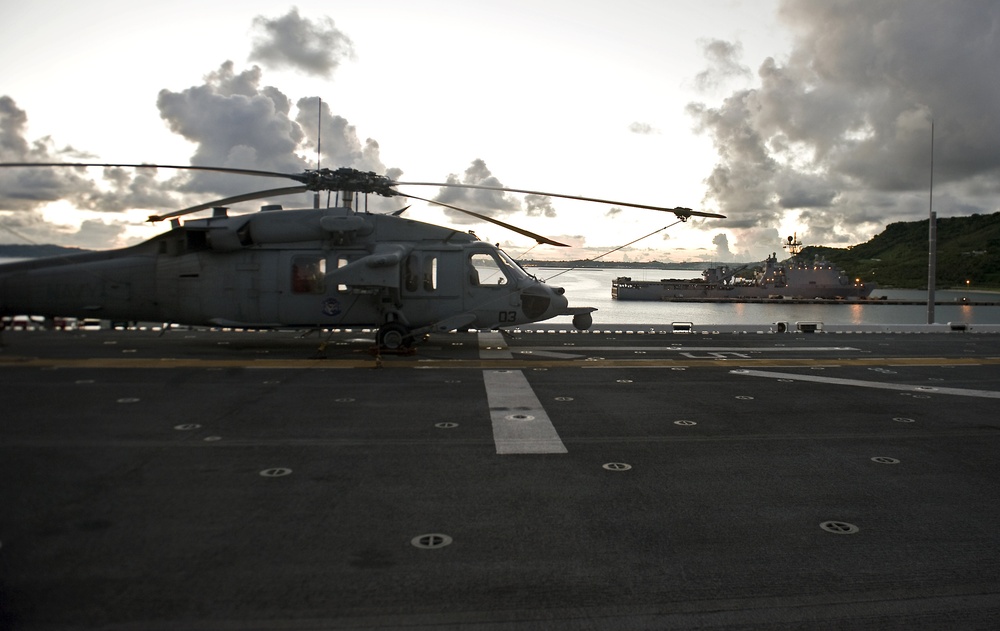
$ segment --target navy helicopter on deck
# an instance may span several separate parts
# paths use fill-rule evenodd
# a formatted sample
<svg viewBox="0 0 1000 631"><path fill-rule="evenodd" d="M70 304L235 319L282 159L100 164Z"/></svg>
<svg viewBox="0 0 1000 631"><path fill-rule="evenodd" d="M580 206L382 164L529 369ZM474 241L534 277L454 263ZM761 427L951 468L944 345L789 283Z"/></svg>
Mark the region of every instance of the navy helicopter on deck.
<svg viewBox="0 0 1000 631"><path fill-rule="evenodd" d="M0 264L0 316L24 315L249 328L376 328L379 347L390 349L409 347L428 333L468 329L488 330L541 321L558 316L573 316L573 325L582 331L591 327L593 307L570 307L562 288L550 286L531 275L501 249L466 232L403 218L401 210L385 215L356 209L360 194L407 197L447 207L554 246L566 245L476 212L395 190L400 186L458 187L549 196L669 212L685 222L690 216L725 218L719 214L509 188L470 184L393 181L384 176L349 168L308 170L297 174L206 166L70 163L0 163L0 168L127 167L196 170L291 179L299 185L243 194L151 217L150 222L169 220L172 229L132 247ZM261 212L229 216L229 204L316 190L317 208L284 211L277 205L263 206ZM338 207L318 208L318 191L337 191ZM212 216L180 222L179 217L212 208Z"/></svg>

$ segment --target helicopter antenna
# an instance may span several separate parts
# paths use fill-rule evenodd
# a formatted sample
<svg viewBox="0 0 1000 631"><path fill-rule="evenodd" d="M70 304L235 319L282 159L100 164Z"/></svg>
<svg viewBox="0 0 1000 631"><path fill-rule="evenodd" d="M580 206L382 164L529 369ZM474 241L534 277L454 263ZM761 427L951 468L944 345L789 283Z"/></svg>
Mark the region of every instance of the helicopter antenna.
<svg viewBox="0 0 1000 631"><path fill-rule="evenodd" d="M322 101L321 97L318 97L317 130L317 153L316 170L320 172L321 166L321 139L322 117ZM320 191L318 190L314 192L314 208L318 209L320 206Z"/></svg>

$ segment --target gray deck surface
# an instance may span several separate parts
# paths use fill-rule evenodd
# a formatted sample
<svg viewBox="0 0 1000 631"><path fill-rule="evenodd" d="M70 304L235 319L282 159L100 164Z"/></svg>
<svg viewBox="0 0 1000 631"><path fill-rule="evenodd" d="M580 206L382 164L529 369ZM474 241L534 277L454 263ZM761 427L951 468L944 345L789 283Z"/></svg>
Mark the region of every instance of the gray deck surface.
<svg viewBox="0 0 1000 631"><path fill-rule="evenodd" d="M906 334L456 334L431 337L413 356L370 355L370 340L355 333L337 333L322 350L315 335L205 331L5 332L0 356L0 629L337 629L341 628L626 629L695 628L994 628L1000 616L1000 335L964 333Z"/></svg>

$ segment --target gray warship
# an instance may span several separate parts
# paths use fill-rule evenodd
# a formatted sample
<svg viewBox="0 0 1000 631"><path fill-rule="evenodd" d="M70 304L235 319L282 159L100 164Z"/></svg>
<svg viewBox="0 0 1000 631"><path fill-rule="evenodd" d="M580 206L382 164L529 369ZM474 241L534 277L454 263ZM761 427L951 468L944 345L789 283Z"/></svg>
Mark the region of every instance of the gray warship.
<svg viewBox="0 0 1000 631"><path fill-rule="evenodd" d="M618 277L612 281L612 298L619 300L673 301L711 301L778 300L790 299L801 300L854 300L867 299L876 287L876 283L849 277L843 271L824 259L817 257L812 261L805 261L801 256L802 243L795 237L789 237L784 245L793 256L780 262L774 252L764 261L764 268L751 279L740 278L736 275L747 267L716 266L704 270L702 279L664 279L651 281L635 280L630 277Z"/></svg>

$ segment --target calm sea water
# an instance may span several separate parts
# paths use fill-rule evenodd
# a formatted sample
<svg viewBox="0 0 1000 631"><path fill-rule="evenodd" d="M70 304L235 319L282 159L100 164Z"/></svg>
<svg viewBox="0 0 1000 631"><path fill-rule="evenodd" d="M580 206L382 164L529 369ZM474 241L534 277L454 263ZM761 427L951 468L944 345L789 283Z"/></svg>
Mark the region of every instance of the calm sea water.
<svg viewBox="0 0 1000 631"><path fill-rule="evenodd" d="M527 270L543 280L550 279L550 284L564 287L571 306L590 306L599 308L593 315L595 324L668 324L672 322L690 322L696 324L760 324L805 321L832 324L927 324L927 305L898 305L822 302L815 304L691 303L671 302L617 301L611 298L611 281L620 276L629 276L637 280L657 280L661 278L700 278L702 272L691 270L587 269L545 268L540 267ZM1000 306L973 306L966 304L939 305L935 306L935 323L1000 324ZM953 302L966 297L971 301L1000 302L1000 293L947 290L937 290L936 302ZM872 297L885 296L890 299L926 301L927 291L913 290L876 289ZM551 320L556 323L570 323L570 316Z"/></svg>

